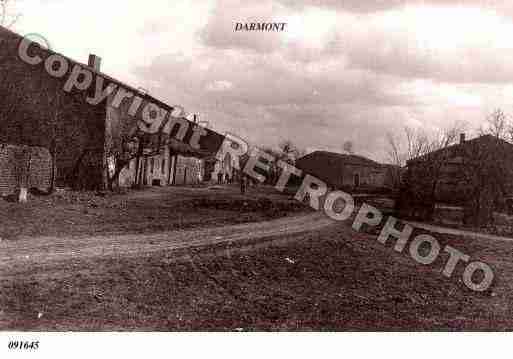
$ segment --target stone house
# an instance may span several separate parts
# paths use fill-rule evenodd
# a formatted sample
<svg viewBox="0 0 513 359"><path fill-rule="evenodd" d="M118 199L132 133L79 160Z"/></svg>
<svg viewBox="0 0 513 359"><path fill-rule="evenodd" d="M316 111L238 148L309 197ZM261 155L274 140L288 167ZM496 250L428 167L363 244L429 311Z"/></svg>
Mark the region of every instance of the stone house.
<svg viewBox="0 0 513 359"><path fill-rule="evenodd" d="M304 172L313 175L327 183L331 187L340 189L359 190L368 190L391 189L394 185L390 171L390 167L379 163L359 155L346 154L324 151L316 151L299 158L296 162L295 166Z"/></svg>
<svg viewBox="0 0 513 359"><path fill-rule="evenodd" d="M18 50L22 39L19 35L0 27L0 38L2 49L0 53L0 95L2 99L0 106L0 155L1 159L0 178L2 195L10 194L28 177L32 182L27 184L47 191L55 181L56 185L80 188L86 185L95 188L102 187L102 158L104 147L103 135L105 124L105 108L88 106L85 100L87 92L73 92L67 93L62 90L64 83L63 79L49 76L42 66L32 66L19 59Z"/></svg>
<svg viewBox="0 0 513 359"><path fill-rule="evenodd" d="M449 146L408 161L402 183L401 193L397 205L399 211L402 216L431 220L436 214L437 208L461 208L462 213L460 217L465 222L473 215L480 215L472 212L487 211L491 216L494 211L507 212L513 213L513 144L490 135L484 135L467 141L462 133L459 143Z"/></svg>
<svg viewBox="0 0 513 359"><path fill-rule="evenodd" d="M187 185L198 184L204 181L204 167L205 161L201 159L193 157L188 157L171 152L168 147L164 147L159 154L145 156L139 163L139 170L136 170L137 166L137 159L132 159L126 167L122 171L119 177L119 185L122 187L131 187L139 183L145 186Z"/></svg>
<svg viewBox="0 0 513 359"><path fill-rule="evenodd" d="M148 104L156 105L160 111L167 113L174 111L176 107L165 104L141 90L132 87L101 72L100 67L101 59L91 54L86 65L31 42L25 50L29 58L41 60L28 63L20 58L21 45L25 43L20 35L0 27L0 95L2 99L0 106L0 189L4 195L24 185L48 190L55 186L79 189L102 189L108 186L113 169L126 158L125 149L129 139L136 134L142 120L142 115ZM165 151L148 156L143 147L134 162L132 158L123 169L124 175L120 177L120 184L135 183L139 180L150 185L160 179L169 178L169 169L178 169L189 166L194 161L179 159L180 155L204 158L218 150L224 137L206 128L206 135L200 138L199 146L201 150L193 149L189 146L181 147L171 155ZM176 125L172 122L169 137L178 139L177 143L189 143L199 126L186 119L180 119ZM76 68L79 72L75 81L84 81L84 71L92 74L91 85L83 89L72 87L65 90ZM197 177L192 170L184 178ZM93 100L101 93L98 101Z"/></svg>

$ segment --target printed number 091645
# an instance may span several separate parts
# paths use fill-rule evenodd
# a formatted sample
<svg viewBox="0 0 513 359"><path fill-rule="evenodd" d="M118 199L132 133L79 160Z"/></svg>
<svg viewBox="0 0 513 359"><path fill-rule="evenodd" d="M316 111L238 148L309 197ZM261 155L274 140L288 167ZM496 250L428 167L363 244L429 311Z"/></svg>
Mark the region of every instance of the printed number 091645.
<svg viewBox="0 0 513 359"><path fill-rule="evenodd" d="M25 341L9 341L8 345L8 349L16 350L14 349L23 350L37 350L39 347L39 341L31 341L33 342Z"/></svg>

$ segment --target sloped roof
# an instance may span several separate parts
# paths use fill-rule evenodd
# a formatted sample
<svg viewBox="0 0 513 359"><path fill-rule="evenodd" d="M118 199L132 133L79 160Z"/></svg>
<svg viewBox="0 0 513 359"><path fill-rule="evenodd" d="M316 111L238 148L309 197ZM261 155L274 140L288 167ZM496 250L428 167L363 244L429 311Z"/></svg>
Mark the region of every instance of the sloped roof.
<svg viewBox="0 0 513 359"><path fill-rule="evenodd" d="M133 87L127 84L81 62L75 60L65 55L43 47L39 47L41 52L51 55L59 55L71 63L70 69L74 65L78 65L90 71L96 76L100 76L108 82L116 84L118 87L123 88L132 92L143 99L143 100L157 105L165 110L170 112L174 110L174 106L169 105L162 101L157 99L149 94ZM169 137L168 144L175 152L185 156L191 156L201 158L209 158L213 156L212 152L209 150L198 150L193 148L188 144L187 144ZM19 41L23 40L23 36L12 31L4 27L0 26L0 38L5 37L11 40ZM151 143L160 143L160 133L148 135L151 139ZM217 136L217 141L221 143L223 136L210 129L207 129L208 132ZM215 147L215 141L211 141L211 145ZM192 123L191 121L184 117L183 117L187 122Z"/></svg>
<svg viewBox="0 0 513 359"><path fill-rule="evenodd" d="M372 160L362 156L351 154L343 154L334 152L324 151L315 151L302 157L298 161L310 160L314 159L319 161L332 164L337 163L348 165L356 165L372 167L381 167L382 165Z"/></svg>
<svg viewBox="0 0 513 359"><path fill-rule="evenodd" d="M173 110L173 107L161 101L146 93L144 93L140 90L108 75L89 66L79 61L73 59L67 56L52 50L41 47L41 51L46 52L51 55L57 55L61 56L67 60L72 64L76 64L91 71L93 74L98 75L102 77L106 80L135 93L143 99L156 104L168 110ZM0 25L0 34L2 33L19 38L20 40L23 39L23 36L8 29Z"/></svg>
<svg viewBox="0 0 513 359"><path fill-rule="evenodd" d="M513 144L489 134L485 134L487 135L482 135L469 140L467 140L462 143L461 142L442 148L418 157L412 159L408 161L408 164L415 164L416 162L429 160L430 158L434 158L440 154L447 153L447 151L452 151L456 152L464 146L468 146L475 145L481 143L495 143L503 146L510 147L511 151L513 151Z"/></svg>
<svg viewBox="0 0 513 359"><path fill-rule="evenodd" d="M345 171L345 167L349 165L371 168L378 171L384 171L385 167L378 163L362 156L337 153L325 151L316 151L302 157L296 161L296 167L307 173L316 177L322 180L328 184L335 187L339 187L343 185L343 180L342 175Z"/></svg>

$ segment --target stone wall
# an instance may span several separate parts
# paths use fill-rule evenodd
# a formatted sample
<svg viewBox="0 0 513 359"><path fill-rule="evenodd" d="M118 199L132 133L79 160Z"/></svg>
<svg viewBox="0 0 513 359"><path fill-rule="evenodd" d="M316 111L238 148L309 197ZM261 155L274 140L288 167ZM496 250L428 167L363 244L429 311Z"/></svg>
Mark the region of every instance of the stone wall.
<svg viewBox="0 0 513 359"><path fill-rule="evenodd" d="M23 180L22 176L27 176L27 189L36 188L41 191L47 192L51 187L52 175L52 161L50 153L47 149L40 147L33 147L23 148L22 146L8 145L0 145L0 195L7 195L14 194ZM24 166L28 169L28 173L24 170Z"/></svg>
<svg viewBox="0 0 513 359"><path fill-rule="evenodd" d="M68 73L61 78L52 77L45 71L44 62L37 65L30 65L18 58L18 50L22 37L0 27L0 37L2 48L0 55L0 108L0 143L15 145L22 145L45 148L49 153L55 154L56 174L56 182L58 186L67 186L75 188L97 188L102 186L105 123L106 111L105 106L91 106L85 100L89 93L77 90L68 93L63 90L64 84L71 71L74 63L70 62ZM31 54L38 55L43 59L49 56L49 51L31 45Z"/></svg>

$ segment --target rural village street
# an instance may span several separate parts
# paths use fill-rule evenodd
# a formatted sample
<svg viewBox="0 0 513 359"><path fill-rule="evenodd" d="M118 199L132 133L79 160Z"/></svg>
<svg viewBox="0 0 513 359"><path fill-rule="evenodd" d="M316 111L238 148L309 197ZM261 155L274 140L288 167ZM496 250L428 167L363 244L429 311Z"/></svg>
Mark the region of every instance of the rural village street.
<svg viewBox="0 0 513 359"><path fill-rule="evenodd" d="M15 241L1 241L0 246L0 272L5 280L9 276L20 274L27 270L32 271L36 265L39 268L49 268L53 264L63 264L63 262L105 257L129 257L146 256L151 253L158 252L167 252L171 261L175 252L182 259L184 255L182 249L197 249L211 246L224 245L223 250L250 248L280 242L281 236L316 231L334 222L320 213L314 213L261 222L208 228L199 230L171 231L149 234L132 234L86 237L68 238L45 237L33 238L22 238ZM37 275L44 275L43 271Z"/></svg>

